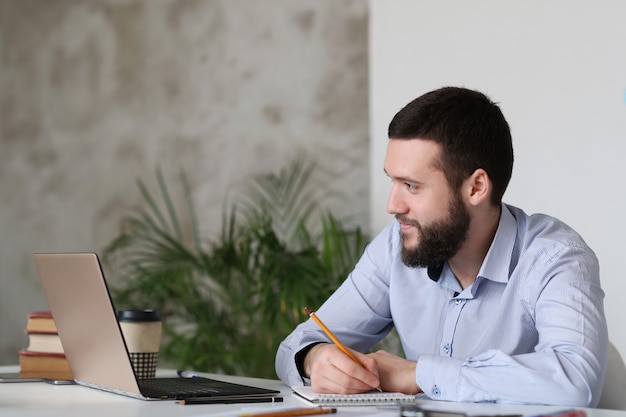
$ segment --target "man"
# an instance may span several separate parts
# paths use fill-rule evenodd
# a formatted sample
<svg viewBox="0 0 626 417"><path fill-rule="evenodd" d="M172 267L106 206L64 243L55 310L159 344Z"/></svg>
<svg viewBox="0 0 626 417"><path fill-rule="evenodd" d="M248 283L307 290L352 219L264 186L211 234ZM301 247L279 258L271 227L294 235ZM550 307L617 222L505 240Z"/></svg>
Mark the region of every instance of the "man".
<svg viewBox="0 0 626 417"><path fill-rule="evenodd" d="M361 364L357 364L330 342L312 319L301 324L283 341L276 355L276 374L288 385L311 384L316 392L355 393L378 389L411 393L424 392L429 398L453 401L478 401L593 406L599 401L606 366L608 338L597 257L577 233L559 220L545 215L527 215L520 209L501 203L512 172L513 152L509 127L498 106L482 93L462 88L446 87L423 95L407 105L391 120L384 168L392 183L387 209L396 218L372 241L348 278L317 311L317 315L354 354ZM386 352L364 353L396 327L406 359Z"/></svg>

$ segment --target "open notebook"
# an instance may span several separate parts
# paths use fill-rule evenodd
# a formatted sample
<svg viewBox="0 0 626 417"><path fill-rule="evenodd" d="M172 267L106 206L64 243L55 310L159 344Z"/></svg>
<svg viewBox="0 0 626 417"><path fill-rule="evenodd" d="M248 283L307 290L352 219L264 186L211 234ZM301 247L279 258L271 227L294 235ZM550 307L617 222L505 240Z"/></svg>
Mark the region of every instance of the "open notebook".
<svg viewBox="0 0 626 417"><path fill-rule="evenodd" d="M388 392L382 392L374 391L358 394L319 394L314 392L310 386L292 386L293 393L314 404L321 406L372 406L395 405L404 405L416 403L417 396L408 394Z"/></svg>
<svg viewBox="0 0 626 417"><path fill-rule="evenodd" d="M143 399L180 399L194 397L213 397L217 400L228 400L234 397L272 397L280 392L257 387L235 384L220 380L205 378L162 378L138 379L135 374L100 263L95 253L65 253L61 254L35 254L34 258L50 309L54 318L69 365L78 384L98 389Z"/></svg>

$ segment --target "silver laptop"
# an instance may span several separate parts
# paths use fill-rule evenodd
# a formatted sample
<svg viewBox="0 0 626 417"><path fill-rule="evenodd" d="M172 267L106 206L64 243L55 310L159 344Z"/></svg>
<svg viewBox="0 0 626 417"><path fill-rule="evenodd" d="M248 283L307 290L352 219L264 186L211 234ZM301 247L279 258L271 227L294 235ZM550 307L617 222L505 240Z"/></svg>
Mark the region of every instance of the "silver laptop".
<svg viewBox="0 0 626 417"><path fill-rule="evenodd" d="M61 254L35 254L34 258L48 303L56 324L70 368L77 383L89 387L143 399L181 399L193 397L215 397L216 403L221 399L243 397L274 396L278 391L237 384L206 378L163 378L141 379L136 378L115 310L98 257L95 253L65 253Z"/></svg>

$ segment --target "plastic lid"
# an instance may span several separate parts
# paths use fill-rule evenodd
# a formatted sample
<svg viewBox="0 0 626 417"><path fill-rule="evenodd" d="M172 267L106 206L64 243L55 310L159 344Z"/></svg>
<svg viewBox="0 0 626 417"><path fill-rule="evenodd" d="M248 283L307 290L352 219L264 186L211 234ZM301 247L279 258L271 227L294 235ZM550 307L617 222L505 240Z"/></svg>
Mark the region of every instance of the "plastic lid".
<svg viewBox="0 0 626 417"><path fill-rule="evenodd" d="M117 313L118 320L124 322L154 322L161 321L160 313L156 310L119 310Z"/></svg>

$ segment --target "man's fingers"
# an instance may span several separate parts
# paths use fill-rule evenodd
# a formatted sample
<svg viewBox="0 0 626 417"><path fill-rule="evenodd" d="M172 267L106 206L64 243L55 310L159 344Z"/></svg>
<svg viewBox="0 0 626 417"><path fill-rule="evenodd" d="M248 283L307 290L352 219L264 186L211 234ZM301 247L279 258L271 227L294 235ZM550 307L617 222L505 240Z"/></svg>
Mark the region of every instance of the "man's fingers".
<svg viewBox="0 0 626 417"><path fill-rule="evenodd" d="M335 345L328 345L319 349L311 366L311 382L313 387L316 392L347 394L365 392L377 387L379 383L375 361L357 352L354 353L362 363L356 363L349 357L342 352Z"/></svg>

